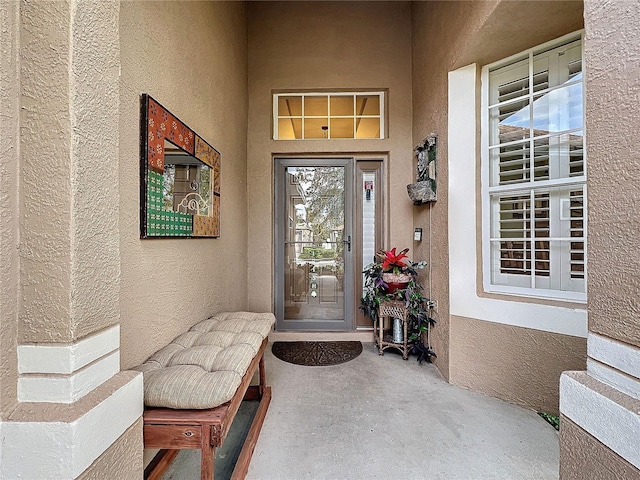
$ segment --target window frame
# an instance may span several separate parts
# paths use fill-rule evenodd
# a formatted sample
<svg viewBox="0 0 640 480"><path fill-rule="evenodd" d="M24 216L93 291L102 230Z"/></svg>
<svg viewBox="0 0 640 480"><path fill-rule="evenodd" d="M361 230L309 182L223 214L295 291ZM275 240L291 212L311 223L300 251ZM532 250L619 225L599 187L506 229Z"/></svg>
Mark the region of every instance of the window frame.
<svg viewBox="0 0 640 480"><path fill-rule="evenodd" d="M483 67L481 73L481 153L480 174L481 188L482 252L482 283L485 292L533 298L548 299L586 304L588 275L587 270L587 214L588 210L587 193L587 166L585 108L586 87L584 79L584 31L577 31ZM517 62L528 59L528 68L532 73L534 56L561 47L579 39L580 43L582 64L582 125L579 130L583 135L583 174L578 176L553 178L536 182L526 182L503 186L492 186L490 175L494 175L490 150L490 142L493 134L490 116L491 107L489 82L490 72L500 68L516 65ZM531 194L545 189L549 191L555 187L561 187L572 190L582 188L583 196L582 235L584 267L584 291L575 291L507 285L493 283L492 272L492 232L499 217L492 216L493 203L491 199L496 193ZM549 223L559 219L562 214L558 213L553 217L549 215ZM549 89L559 89L564 85L561 83ZM560 273L550 273L550 277L563 275ZM530 274L522 277L531 279L534 275ZM558 134L550 133L546 137L552 137ZM549 237L552 241L555 237L551 232ZM531 99L532 84L528 92ZM562 130L563 134L569 135L566 130ZM534 232L532 241L536 241ZM537 262L534 257L530 262ZM535 137L536 140L543 137Z"/></svg>
<svg viewBox="0 0 640 480"><path fill-rule="evenodd" d="M282 141L336 140L380 140L386 138L385 123L386 113L385 109L386 91L382 90L374 91L360 91L350 90L348 91L312 91L308 92L294 91L279 92L272 94L272 122L273 140ZM371 138L357 138L357 130L354 124L353 137L331 137L331 119L346 119L349 118L354 119L354 123L359 119L379 119L380 136ZM291 138L283 139L279 138L279 120L285 118L297 118L301 119L301 132L302 138ZM354 97L354 115L330 115L330 105L331 97L336 97L339 96ZM379 115L358 115L355 109L355 103L358 96L377 96L379 99ZM327 137L320 137L304 138L304 123L305 119L321 119L326 118L328 122ZM304 108L304 103L305 97L327 97L327 115L317 116L305 115ZM300 115L279 115L279 103L278 101L280 97L301 97L302 110Z"/></svg>

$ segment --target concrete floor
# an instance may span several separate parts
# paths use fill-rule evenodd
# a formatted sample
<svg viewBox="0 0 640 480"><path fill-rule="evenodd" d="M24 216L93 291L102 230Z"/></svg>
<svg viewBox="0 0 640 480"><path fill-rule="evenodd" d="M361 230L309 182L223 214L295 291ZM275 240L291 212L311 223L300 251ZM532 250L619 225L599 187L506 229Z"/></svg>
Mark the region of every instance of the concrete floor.
<svg viewBox="0 0 640 480"><path fill-rule="evenodd" d="M365 343L363 353L353 361L332 367L307 367L288 364L274 357L269 348L266 356L267 378L273 389L273 398L247 476L247 480L358 479L558 479L558 433L534 412L446 383L432 364L419 365L412 357L408 362L390 351L380 358L372 343ZM199 454L194 451L183 451L164 479L199 479Z"/></svg>

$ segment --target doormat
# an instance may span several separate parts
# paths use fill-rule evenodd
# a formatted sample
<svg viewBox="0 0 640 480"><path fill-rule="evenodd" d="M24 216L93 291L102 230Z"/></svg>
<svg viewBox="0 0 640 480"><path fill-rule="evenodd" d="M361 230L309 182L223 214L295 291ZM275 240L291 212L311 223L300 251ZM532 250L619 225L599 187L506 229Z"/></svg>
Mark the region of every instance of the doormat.
<svg viewBox="0 0 640 480"><path fill-rule="evenodd" d="M299 365L310 366L327 366L339 364L347 362L357 357L363 350L362 343L358 341L305 341L283 342L273 342L272 349L273 354L278 358L286 362Z"/></svg>

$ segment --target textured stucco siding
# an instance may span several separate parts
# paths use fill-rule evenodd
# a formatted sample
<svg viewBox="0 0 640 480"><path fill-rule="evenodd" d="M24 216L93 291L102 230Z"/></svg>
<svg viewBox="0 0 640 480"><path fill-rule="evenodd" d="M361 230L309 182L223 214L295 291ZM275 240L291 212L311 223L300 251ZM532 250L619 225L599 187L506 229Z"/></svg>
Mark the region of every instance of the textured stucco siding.
<svg viewBox="0 0 640 480"><path fill-rule="evenodd" d="M431 280L425 278L425 284L430 285L429 295L437 302L438 308L434 314L437 324L432 330L432 344L438 356L434 363L448 380L454 361L453 321L450 317L449 297L457 293L449 291L449 246L454 239L448 238L448 217L451 211L447 200L449 175L448 168L448 72L471 63L478 63L478 71L484 65L582 28L582 4L578 1L506 1L497 0L482 2L463 1L455 2L412 2L412 34L413 146L419 144L430 132L438 135L437 179L438 199L433 205L414 207L414 226L423 228L423 241L413 243L417 256L430 261ZM481 286L481 229L470 226L470 234L477 236L478 279ZM467 202L475 202L480 212L479 179L476 192L469 192ZM521 25L528 24L533 17L538 19L534 28L523 29ZM477 165L480 165L479 137L477 143ZM462 337L455 344L467 342ZM582 352L573 352L572 355L582 356ZM552 389L553 385L547 385L544 390ZM557 410L557 392L554 406ZM584 340L580 347L584 352Z"/></svg>
<svg viewBox="0 0 640 480"><path fill-rule="evenodd" d="M119 77L120 49L118 34L119 0L101 0L92 2L72 2L71 20L73 61L71 71L69 94L72 101L71 118L72 135L71 154L74 161L71 172L72 206L73 216L71 228L71 298L73 339L77 339L116 323L119 319L120 273L120 257L118 235L119 225L118 202L119 197L118 172Z"/></svg>
<svg viewBox="0 0 640 480"><path fill-rule="evenodd" d="M128 441L131 459L127 461L128 467L142 475L142 425L140 421L143 411L143 381L141 372L124 371L117 374L75 402L60 404L42 402L36 403L20 402L0 425L3 441L0 447L0 479L24 479L66 479L78 477L117 442L126 431L137 430ZM111 465L111 469L118 470L119 465ZM115 476L106 475L102 478L119 478Z"/></svg>
<svg viewBox="0 0 640 480"><path fill-rule="evenodd" d="M140 480L143 468L143 451L140 447L143 441L143 420L140 419L121 435L122 436L92 464L83 474L78 477L78 480L102 480L107 479L130 480Z"/></svg>
<svg viewBox="0 0 640 480"><path fill-rule="evenodd" d="M586 478L594 480L628 480L640 478L640 471L631 464L619 456L588 433L582 429L565 416L560 416L560 479L565 480L582 480Z"/></svg>
<svg viewBox="0 0 640 480"><path fill-rule="evenodd" d="M559 377L564 370L584 370L586 366L586 339L525 328L451 316L451 357L450 380L453 384L474 390L540 411L557 414L559 401Z"/></svg>
<svg viewBox="0 0 640 480"><path fill-rule="evenodd" d="M640 3L587 1L585 5L586 111L588 188L588 223L589 249L588 264L589 330L640 347L640 304L637 299L640 286L640 257L638 253L638 233L640 229L640 217L637 203L638 179L640 175L640 145L637 140L640 123L638 108L640 97L640 45L637 20L640 16Z"/></svg>
<svg viewBox="0 0 640 480"><path fill-rule="evenodd" d="M584 6L585 36L585 69L588 194L588 268L589 356L587 372L567 372L562 376L561 388L560 476L563 480L583 478L606 479L640 479L639 432L638 378L636 357L640 343L640 330L638 293L640 282L638 250L640 223L636 204L640 149L636 140L640 122L639 108L640 92L640 41L637 18L640 14L640 3L586 0Z"/></svg>
<svg viewBox="0 0 640 480"><path fill-rule="evenodd" d="M438 137L436 166L437 174L437 191L438 199L434 204L414 207L414 225L423 229L423 242L413 242L416 255L429 262L428 273L421 274L425 285L429 285L426 294L437 302L438 307L433 316L437 323L431 331L431 343L438 357L433 361L445 378L449 379L450 357L449 288L448 230L447 223L448 209L447 114L448 82L447 75L456 61L462 46L495 7L495 2L478 3L474 6L467 2L412 2L412 45L413 65L412 78L413 100L413 146L420 144L428 134L435 133ZM412 166L412 181L415 181L415 156Z"/></svg>
<svg viewBox="0 0 640 480"><path fill-rule="evenodd" d="M46 378L46 374L73 363L75 351L71 346L81 338L118 323L120 309L118 211L118 129L119 72L118 1L88 1L44 2L32 1L0 3L2 75L0 85L2 108L2 229L1 242L2 278L1 366L2 448L2 478L37 477L23 472L75 471L82 467L83 454L76 453L87 446L72 439L88 417L73 415L78 412L88 413L87 404L95 406L94 416L106 402L126 404L117 421L109 423L110 431L92 432L91 454L99 455L116 436L140 419L142 408L142 382L127 384L136 374L117 373L117 359L74 403L16 403L18 344L56 344L58 365L46 365L31 378L38 382L57 381L61 391L70 384L67 377ZM40 428L49 432L36 439L29 433ZM58 400L65 393L47 391L43 398L50 394ZM62 452L74 461L66 462L67 458L51 452ZM133 448L141 451L141 440ZM137 434L141 437L141 427L138 421ZM123 390L112 390L117 383ZM48 433L55 441L47 441Z"/></svg>
<svg viewBox="0 0 640 480"><path fill-rule="evenodd" d="M0 420L4 419L6 414L12 407L16 400L17 362L16 350L17 342L18 299L19 281L19 254L18 193L19 121L19 66L18 62L19 10L17 2L0 2L0 85L0 129L3 133L0 148L0 211L0 309L0 371Z"/></svg>
<svg viewBox="0 0 640 480"><path fill-rule="evenodd" d="M119 313L119 245L117 240L118 222L118 165L113 160L117 155L119 49L118 38L118 1L95 2L24 2L20 4L20 134L20 209L21 303L19 338L21 343L44 342L69 342L117 322Z"/></svg>
<svg viewBox="0 0 640 480"><path fill-rule="evenodd" d="M249 216L248 220L249 308L260 310L271 310L274 300L273 283L273 200L274 196L273 155L310 155L347 156L372 153L380 158L387 154L389 159L385 168L385 246L412 247L412 206L406 192L406 186L412 180L411 133L411 29L410 6L408 2L252 2L249 7L249 122L248 165ZM272 90L322 90L324 89L348 90L353 89L388 89L388 115L387 138L376 140L358 140L340 139L297 141L271 141ZM409 255L417 259L413 248Z"/></svg>
<svg viewBox="0 0 640 480"><path fill-rule="evenodd" d="M18 328L20 343L33 342L69 342L74 338L71 323L71 267L72 189L71 183L72 157L72 133L69 84L70 80L70 6L68 2L22 2L20 6L20 83L21 91L20 134L20 224L21 294L20 323Z"/></svg>
<svg viewBox="0 0 640 480"><path fill-rule="evenodd" d="M197 322L219 311L244 309L246 300L246 190L247 43L244 5L240 2L122 2L120 16L120 34L122 73L120 87L119 155L121 279L121 361L124 368L141 363L152 353ZM217 239L165 239L141 240L139 220L139 142L140 96L147 92L222 153L221 180L221 237Z"/></svg>

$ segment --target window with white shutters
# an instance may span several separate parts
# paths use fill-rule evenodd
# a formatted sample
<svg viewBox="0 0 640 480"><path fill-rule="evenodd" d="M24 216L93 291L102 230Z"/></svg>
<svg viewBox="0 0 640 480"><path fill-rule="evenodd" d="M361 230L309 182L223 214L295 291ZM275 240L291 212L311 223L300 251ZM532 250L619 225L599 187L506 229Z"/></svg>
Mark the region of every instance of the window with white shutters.
<svg viewBox="0 0 640 480"><path fill-rule="evenodd" d="M586 174L584 148L582 40L578 37L528 52L511 60L487 68L488 89L485 93L484 113L487 117L487 149L483 166L489 173L483 177L484 218L489 224L485 230L485 273L489 278L488 286L491 291L586 301Z"/></svg>

